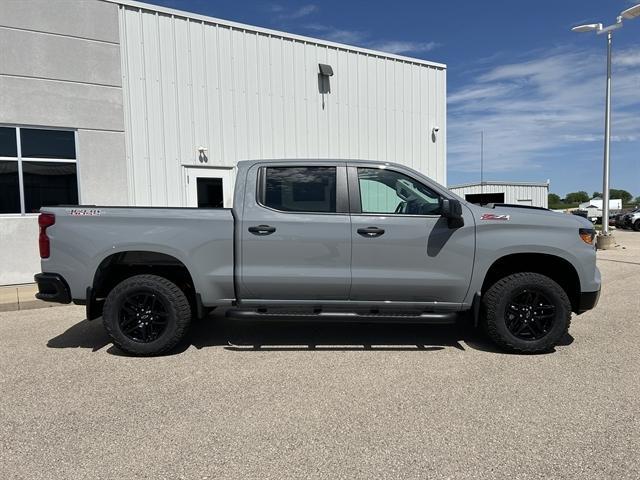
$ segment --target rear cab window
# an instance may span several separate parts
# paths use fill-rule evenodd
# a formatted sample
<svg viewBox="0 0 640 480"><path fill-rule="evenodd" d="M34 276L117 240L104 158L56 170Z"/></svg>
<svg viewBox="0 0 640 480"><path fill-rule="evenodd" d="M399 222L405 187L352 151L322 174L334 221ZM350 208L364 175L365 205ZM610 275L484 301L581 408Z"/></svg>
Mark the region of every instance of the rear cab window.
<svg viewBox="0 0 640 480"><path fill-rule="evenodd" d="M333 166L283 167L262 167L262 190L259 195L260 203L264 206L278 211L289 212L337 213L337 168Z"/></svg>

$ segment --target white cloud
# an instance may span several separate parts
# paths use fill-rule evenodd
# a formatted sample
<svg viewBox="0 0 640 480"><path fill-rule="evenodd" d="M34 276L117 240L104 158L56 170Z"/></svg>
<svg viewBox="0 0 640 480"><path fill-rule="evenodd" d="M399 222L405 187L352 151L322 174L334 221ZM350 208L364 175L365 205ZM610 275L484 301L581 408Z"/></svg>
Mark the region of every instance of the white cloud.
<svg viewBox="0 0 640 480"><path fill-rule="evenodd" d="M319 11L319 7L314 4L306 4L292 10L288 10L283 6L279 4L272 4L269 9L276 14L276 18L280 20L293 20L302 18L313 14Z"/></svg>
<svg viewBox="0 0 640 480"><path fill-rule="evenodd" d="M475 74L475 79L462 88L451 91L448 99L449 113L448 165L452 171L478 171L481 129L485 131L485 170L492 171L528 170L549 162L566 161L566 153L560 150L570 148L574 151L594 147L594 142L601 142L603 137L604 88L605 59L600 51L558 49L553 51L531 53L525 60L486 68ZM613 140L619 142L640 141L640 62L637 62L637 49L619 52L615 59L613 83Z"/></svg>
<svg viewBox="0 0 640 480"><path fill-rule="evenodd" d="M351 44L395 54L416 54L430 51L439 46L438 42L422 42L399 40L380 40L374 39L370 33L365 31L345 29L340 29L320 24L309 24L304 27L314 33L312 34L322 38L339 43Z"/></svg>
<svg viewBox="0 0 640 480"><path fill-rule="evenodd" d="M313 31L315 35L319 36L327 40L339 43L354 44L364 44L368 36L366 32L354 30L340 29L318 24L310 24L305 26L306 29Z"/></svg>
<svg viewBox="0 0 640 480"><path fill-rule="evenodd" d="M430 51L439 46L439 44L435 42L418 42L406 41L393 40L389 41L375 42L368 45L373 49L395 54L418 53L422 53Z"/></svg>

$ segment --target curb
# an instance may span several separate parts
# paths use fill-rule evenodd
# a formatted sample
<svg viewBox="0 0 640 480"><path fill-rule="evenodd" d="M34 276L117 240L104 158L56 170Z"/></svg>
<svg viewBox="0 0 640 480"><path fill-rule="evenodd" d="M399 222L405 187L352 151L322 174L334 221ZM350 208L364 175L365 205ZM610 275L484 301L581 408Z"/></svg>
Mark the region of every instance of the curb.
<svg viewBox="0 0 640 480"><path fill-rule="evenodd" d="M4 286L0 286L0 312L4 312L54 307L55 304L36 299L35 294L38 290L37 284L33 283L25 284Z"/></svg>

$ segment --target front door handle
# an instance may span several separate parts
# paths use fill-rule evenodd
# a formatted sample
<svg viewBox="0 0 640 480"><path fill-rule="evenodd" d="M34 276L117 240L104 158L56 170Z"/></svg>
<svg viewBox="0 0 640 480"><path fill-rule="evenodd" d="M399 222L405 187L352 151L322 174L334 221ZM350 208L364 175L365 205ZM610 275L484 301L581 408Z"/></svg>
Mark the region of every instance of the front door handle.
<svg viewBox="0 0 640 480"><path fill-rule="evenodd" d="M377 227L369 227L365 228L360 228L357 230L358 234L363 235L361 236L373 238L374 237L378 237L384 234L385 230L381 228Z"/></svg>
<svg viewBox="0 0 640 480"><path fill-rule="evenodd" d="M261 236L268 235L274 233L276 230L276 228L268 225L260 225L258 226L253 226L248 228L248 231L253 234Z"/></svg>

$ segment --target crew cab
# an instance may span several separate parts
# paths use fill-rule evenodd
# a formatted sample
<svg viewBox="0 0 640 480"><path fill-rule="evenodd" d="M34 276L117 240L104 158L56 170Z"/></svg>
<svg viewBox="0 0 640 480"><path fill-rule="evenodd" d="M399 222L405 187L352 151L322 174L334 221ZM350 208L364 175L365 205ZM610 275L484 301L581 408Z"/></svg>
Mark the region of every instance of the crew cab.
<svg viewBox="0 0 640 480"><path fill-rule="evenodd" d="M484 326L489 337L506 351L529 353L550 351L568 331L572 312L578 315L596 306L600 290L600 274L596 266L593 226L586 219L529 207L497 205L482 207L470 204L422 174L404 166L391 163L343 160L262 160L237 163L233 208L179 208L76 206L43 207L39 218L42 273L36 275L41 300L86 305L87 319L102 318L106 330L119 348L134 355L158 355L170 350L187 335L192 318L205 317L214 308L225 308L227 316L273 319L449 323L464 315Z"/></svg>

